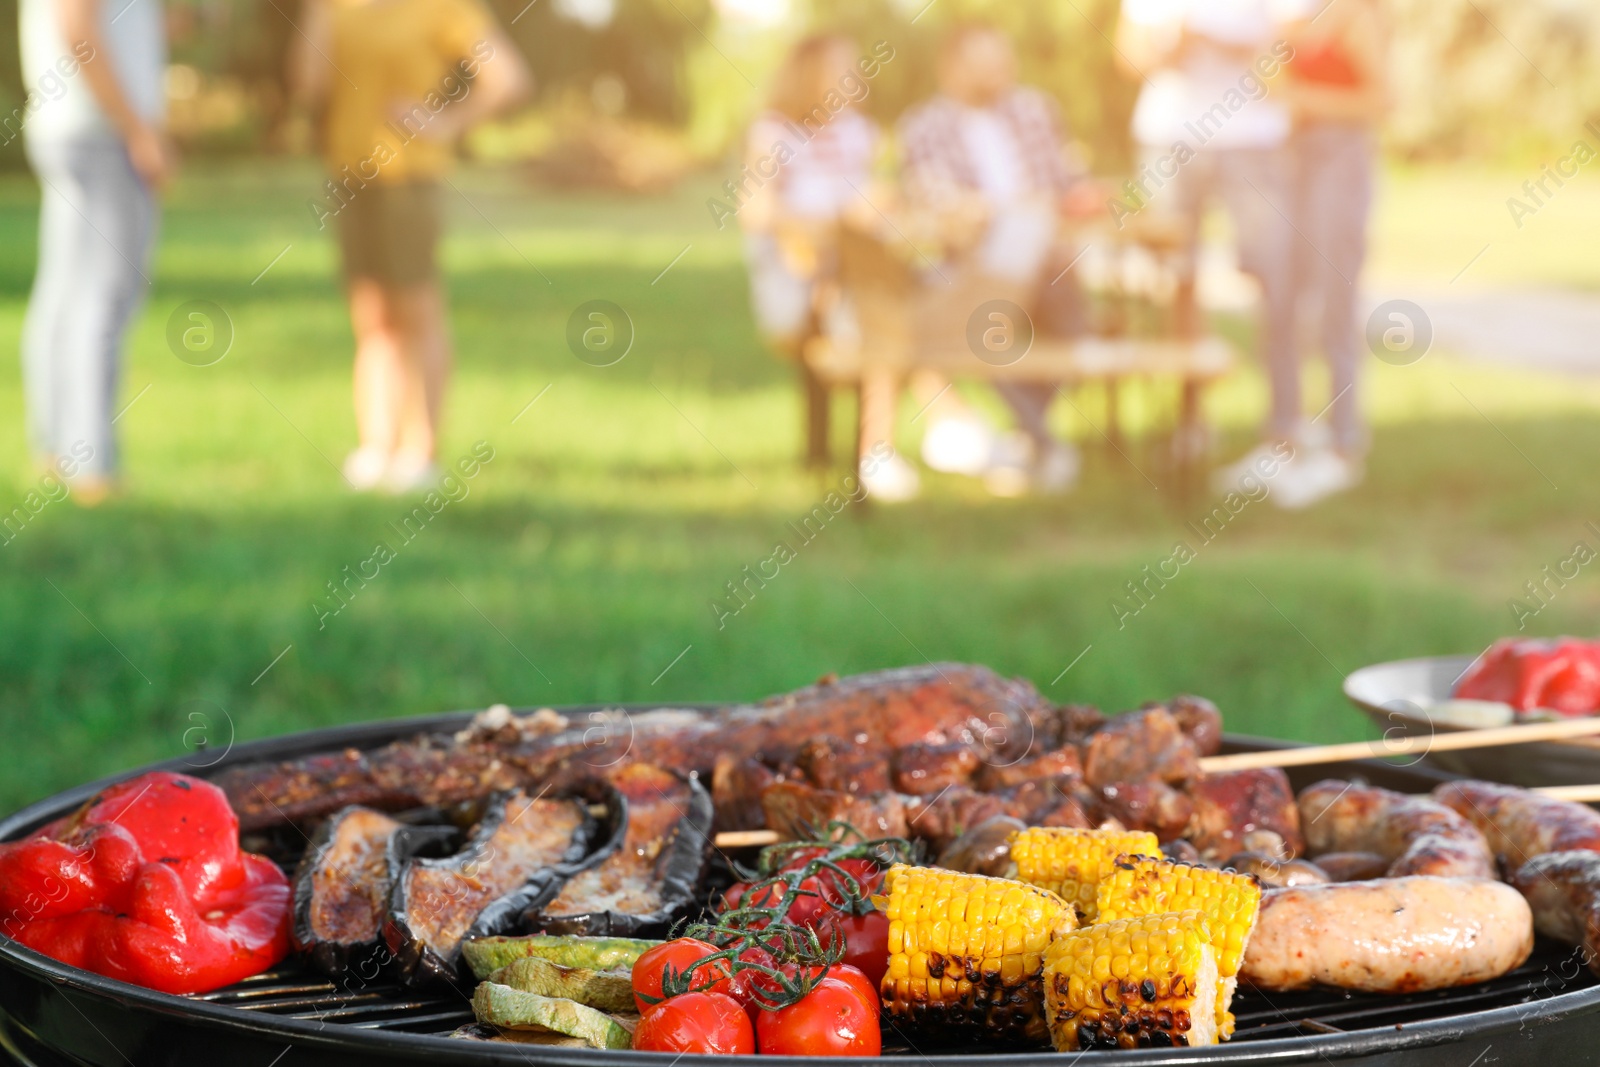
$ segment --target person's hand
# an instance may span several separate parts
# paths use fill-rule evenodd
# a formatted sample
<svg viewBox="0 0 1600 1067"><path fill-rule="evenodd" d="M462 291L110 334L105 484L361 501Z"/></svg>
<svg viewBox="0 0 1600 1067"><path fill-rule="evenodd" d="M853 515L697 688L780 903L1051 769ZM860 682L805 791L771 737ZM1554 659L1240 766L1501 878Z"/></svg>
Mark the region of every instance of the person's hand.
<svg viewBox="0 0 1600 1067"><path fill-rule="evenodd" d="M176 154L162 131L146 123L141 123L133 128L126 137L126 146L133 169L151 190L161 191L171 178L176 166Z"/></svg>

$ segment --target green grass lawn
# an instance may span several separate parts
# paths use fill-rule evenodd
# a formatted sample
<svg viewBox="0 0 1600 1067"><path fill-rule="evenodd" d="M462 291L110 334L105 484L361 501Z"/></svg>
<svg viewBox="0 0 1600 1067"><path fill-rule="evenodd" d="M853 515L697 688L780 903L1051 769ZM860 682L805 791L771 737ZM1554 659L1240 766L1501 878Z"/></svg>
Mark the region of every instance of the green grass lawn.
<svg viewBox="0 0 1600 1067"><path fill-rule="evenodd" d="M1081 491L1063 500L1001 502L960 480L934 478L923 501L897 509L849 507L722 627L711 605L831 488L795 468L799 410L789 371L762 351L748 319L736 238L711 227L702 186L651 202L533 194L503 172L462 173L447 256L459 358L444 454L453 459L488 441L495 458L414 541L399 547L392 530L413 504L346 493L334 468L354 442L348 395L349 344L330 241L310 223L311 170L258 163L189 173L172 196L153 295L132 343L122 420L130 493L100 511L53 503L0 552L0 729L15 757L0 782L3 809L87 778L180 753L203 733L213 746L319 725L491 704L749 699L840 673L941 658L972 660L1033 678L1050 696L1120 708L1185 689L1214 697L1235 730L1311 739L1361 738L1368 731L1338 692L1343 672L1383 658L1474 650L1512 626L1508 601L1589 532L1593 457L1600 452L1600 385L1462 364L1439 352L1406 369L1374 363L1368 389L1378 434L1368 481L1359 491L1299 516L1252 504L1141 612L1120 628L1111 604L1212 502L1182 503L1155 448L1132 450L1142 474L1095 450ZM14 350L33 262L34 192L25 180L0 184L0 509L9 510L31 487ZM612 368L587 367L565 348L565 321L578 304L600 297L626 307L638 332L631 354ZM180 363L164 344L167 316L192 298L220 303L236 327L233 351L211 368ZM1265 401L1260 376L1247 370L1211 398L1226 452L1243 448ZM1510 181L1440 179L1432 202L1409 173L1393 183L1442 226ZM320 621L313 605L382 540L397 545L396 558L337 615ZM1529 629L1590 631L1600 588L1585 572ZM1406 235L1417 220L1390 207L1379 240L1380 256L1430 266ZM1548 265L1562 234L1531 226L1507 253ZM1064 431L1095 442L1098 397L1056 411ZM1592 231L1600 206L1573 194L1570 200ZM1572 260L1572 285L1592 284Z"/></svg>

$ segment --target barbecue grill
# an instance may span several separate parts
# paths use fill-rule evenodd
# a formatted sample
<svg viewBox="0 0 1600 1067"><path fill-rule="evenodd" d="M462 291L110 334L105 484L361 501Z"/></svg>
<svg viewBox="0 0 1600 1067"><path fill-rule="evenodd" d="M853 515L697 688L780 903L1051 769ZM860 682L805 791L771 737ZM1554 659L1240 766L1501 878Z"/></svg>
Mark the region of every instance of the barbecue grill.
<svg viewBox="0 0 1600 1067"><path fill-rule="evenodd" d="M438 1066L660 1067L655 1054L465 1041L447 1035L473 1019L469 1003L460 992L417 994L383 982L335 981L291 963L226 989L190 998L162 994L79 971L0 938L0 1048L20 1064L41 1067L325 1067L426 1063ZM935 1067L1016 1067L1020 1063L1057 1063L1061 1066L1267 1063L1465 1067L1587 1062L1600 1044L1600 983L1583 967L1577 951L1541 940L1531 961L1516 971L1481 985L1406 996L1372 996L1324 990L1266 996L1243 988L1236 999L1237 1035L1229 1044L1203 1049L1071 1054L946 1051L926 1055L901 1045L886 1031L886 1052L928 1061ZM208 769L382 744L419 732L459 730L472 716L463 713L321 730L237 746ZM1361 777L1377 786L1423 792L1444 778L1424 766L1405 767L1365 760L1289 773L1297 788L1323 776ZM73 810L108 781L61 792L0 822L0 841L18 838ZM1225 752L1284 747L1282 742L1229 736ZM160 769L197 773L191 756L137 771ZM685 1055L682 1067L728 1067L726 1061ZM800 1061L761 1056L762 1067L797 1067ZM578 717L600 708L558 709ZM864 1059L840 1067L868 1067Z"/></svg>

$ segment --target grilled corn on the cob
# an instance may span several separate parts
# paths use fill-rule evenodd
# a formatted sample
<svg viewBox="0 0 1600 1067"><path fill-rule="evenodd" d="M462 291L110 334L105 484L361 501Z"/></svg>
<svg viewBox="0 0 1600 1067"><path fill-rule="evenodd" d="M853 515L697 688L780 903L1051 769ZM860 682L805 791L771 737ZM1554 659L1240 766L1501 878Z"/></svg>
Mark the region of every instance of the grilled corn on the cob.
<svg viewBox="0 0 1600 1067"><path fill-rule="evenodd" d="M1235 1021L1229 1009L1246 945L1258 917L1261 895L1260 882L1252 875L1217 870L1133 854L1117 858L1097 889L1098 920L1104 922L1155 914L1194 910L1203 913L1209 926L1221 984L1218 1000L1218 1028L1223 1041L1232 1036Z"/></svg>
<svg viewBox="0 0 1600 1067"><path fill-rule="evenodd" d="M1019 880L1051 890L1073 905L1085 921L1096 918L1097 887L1101 878L1112 870L1111 863L1121 854L1159 854L1159 841L1153 833L1048 827L1033 827L1017 833L1011 843L1011 854Z"/></svg>
<svg viewBox="0 0 1600 1067"><path fill-rule="evenodd" d="M889 919L889 965L880 986L885 1011L913 1031L955 1041L979 1039L990 1044L1042 1046L1050 1037L1043 1011L1043 956L1054 932L1076 928L1074 910L1053 893L1018 881L898 864L888 871L880 904Z"/></svg>
<svg viewBox="0 0 1600 1067"><path fill-rule="evenodd" d="M1118 920L1060 934L1047 949L1044 975L1045 1003L1052 1041L1057 1051L1211 1045L1218 1042L1217 1020L1218 972L1205 917L1198 910Z"/></svg>

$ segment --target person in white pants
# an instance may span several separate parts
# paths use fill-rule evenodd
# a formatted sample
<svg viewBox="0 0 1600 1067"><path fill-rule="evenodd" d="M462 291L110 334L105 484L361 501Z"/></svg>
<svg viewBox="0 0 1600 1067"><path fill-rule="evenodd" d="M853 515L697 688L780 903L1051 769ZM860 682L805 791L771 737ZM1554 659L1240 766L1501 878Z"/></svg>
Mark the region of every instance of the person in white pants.
<svg viewBox="0 0 1600 1067"><path fill-rule="evenodd" d="M41 465L73 469L72 496L84 505L98 503L113 489L119 467L113 423L125 333L149 288L149 264L158 221L157 194L171 174L174 159L164 133L165 27L161 0L19 0L22 68L30 99L6 127L21 126L29 161L41 184L39 260L24 327L22 357L30 444Z"/></svg>

